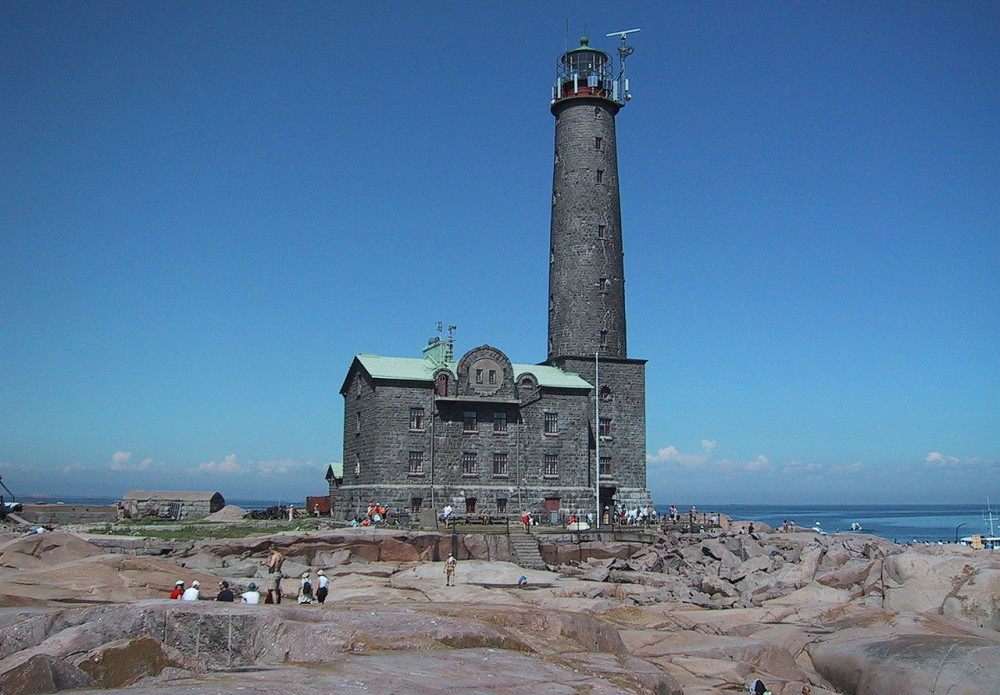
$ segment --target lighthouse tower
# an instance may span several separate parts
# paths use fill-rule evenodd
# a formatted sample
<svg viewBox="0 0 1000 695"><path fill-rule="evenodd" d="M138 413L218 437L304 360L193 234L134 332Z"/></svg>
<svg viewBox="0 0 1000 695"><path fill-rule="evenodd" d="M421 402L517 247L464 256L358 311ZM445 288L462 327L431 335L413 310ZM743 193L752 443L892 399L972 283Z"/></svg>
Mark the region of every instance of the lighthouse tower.
<svg viewBox="0 0 1000 695"><path fill-rule="evenodd" d="M646 489L644 360L630 359L627 353L624 262L615 117L630 97L624 71L624 60L632 51L623 32L621 38L619 72L615 72L613 59L606 53L591 47L586 37L581 38L579 46L560 55L550 109L556 120L550 242L547 363L586 378L597 389L590 415L592 433L589 465L598 464L601 509L620 503L630 506L651 504L650 492Z"/></svg>

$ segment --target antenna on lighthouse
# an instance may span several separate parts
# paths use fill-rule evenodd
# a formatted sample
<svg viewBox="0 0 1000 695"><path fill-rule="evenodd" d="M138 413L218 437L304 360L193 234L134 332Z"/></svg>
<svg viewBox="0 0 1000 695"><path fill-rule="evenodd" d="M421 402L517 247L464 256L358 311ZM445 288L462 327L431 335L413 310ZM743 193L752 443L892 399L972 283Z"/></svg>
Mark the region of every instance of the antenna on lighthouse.
<svg viewBox="0 0 1000 695"><path fill-rule="evenodd" d="M626 58L634 52L634 48L626 44L627 35L641 31L639 28L627 30L614 32L606 34L606 37L620 37L621 42L617 50L619 55L620 65L620 70L615 82L622 85L624 96L624 100L627 101L631 99L628 79L626 75Z"/></svg>

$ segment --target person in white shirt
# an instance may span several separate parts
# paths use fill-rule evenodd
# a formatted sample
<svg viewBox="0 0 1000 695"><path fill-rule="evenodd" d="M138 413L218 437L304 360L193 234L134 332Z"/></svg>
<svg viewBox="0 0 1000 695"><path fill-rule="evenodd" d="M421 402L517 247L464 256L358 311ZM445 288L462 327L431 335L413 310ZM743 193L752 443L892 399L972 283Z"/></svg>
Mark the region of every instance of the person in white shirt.
<svg viewBox="0 0 1000 695"><path fill-rule="evenodd" d="M323 604L328 594L328 579L323 569L319 569L317 573L317 579L318 587L316 591L316 598L319 604Z"/></svg>
<svg viewBox="0 0 1000 695"><path fill-rule="evenodd" d="M196 580L192 582L190 587L185 590L182 596L182 600L189 601L195 601L199 599L200 593L200 582Z"/></svg>
<svg viewBox="0 0 1000 695"><path fill-rule="evenodd" d="M248 590L240 595L243 603L252 604L260 604L260 594L255 583L251 582L248 586Z"/></svg>

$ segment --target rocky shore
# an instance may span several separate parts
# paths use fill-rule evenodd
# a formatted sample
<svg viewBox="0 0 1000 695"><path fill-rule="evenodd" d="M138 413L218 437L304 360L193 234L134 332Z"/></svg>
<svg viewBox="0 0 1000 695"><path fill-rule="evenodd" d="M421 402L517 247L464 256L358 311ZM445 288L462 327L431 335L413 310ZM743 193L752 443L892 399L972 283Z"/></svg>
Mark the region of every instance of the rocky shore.
<svg viewBox="0 0 1000 695"><path fill-rule="evenodd" d="M639 693L698 695L745 692L748 681L760 677L774 695L909 695L983 695L1000 690L1000 555L952 546L901 547L870 536L728 532L715 535L664 534L648 542L579 542L558 535L532 538L549 570L533 570L517 564L518 550L507 535L398 532L376 529L346 529L157 545L157 556L142 554L139 541L61 532L0 535L0 694L23 695L75 688L84 694L126 688L132 693L405 693ZM199 580L208 598L223 578L241 590L251 581L268 582L262 562L274 547L285 555L284 573L290 577L323 568L330 579L327 604L302 606L289 599L298 582L287 578L282 605L253 605L167 600L175 580ZM445 587L442 561L451 551L459 558L456 587Z"/></svg>

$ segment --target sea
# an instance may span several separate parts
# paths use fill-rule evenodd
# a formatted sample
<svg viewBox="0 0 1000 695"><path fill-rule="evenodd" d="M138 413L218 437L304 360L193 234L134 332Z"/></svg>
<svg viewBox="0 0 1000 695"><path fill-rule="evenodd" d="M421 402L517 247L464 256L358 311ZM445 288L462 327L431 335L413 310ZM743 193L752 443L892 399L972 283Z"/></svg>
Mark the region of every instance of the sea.
<svg viewBox="0 0 1000 695"><path fill-rule="evenodd" d="M774 528L779 528L784 521L795 521L800 527L811 528L817 526L826 533L850 532L852 523L861 524L861 533L874 535L899 543L941 543L955 542L958 538L978 534L991 534L990 526L986 518L987 506L982 504L880 505L756 505L752 504L720 505L695 503L698 513L722 513L734 519L760 522ZM27 503L109 505L121 498L106 497L52 496L48 497L19 497L18 502ZM301 500L257 499L231 498L226 502L248 510L263 509L274 505L290 503L301 504ZM681 514L686 514L692 505L676 504ZM659 514L666 515L669 505L655 505ZM1000 516L994 524L996 532L1000 532Z"/></svg>

